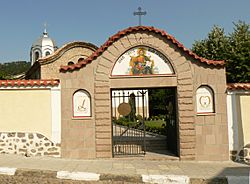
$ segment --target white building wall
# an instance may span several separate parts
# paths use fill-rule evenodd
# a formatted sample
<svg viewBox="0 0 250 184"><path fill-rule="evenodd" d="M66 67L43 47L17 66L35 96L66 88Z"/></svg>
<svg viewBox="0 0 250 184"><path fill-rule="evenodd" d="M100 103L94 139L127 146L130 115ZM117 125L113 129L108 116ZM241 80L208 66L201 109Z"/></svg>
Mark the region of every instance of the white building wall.
<svg viewBox="0 0 250 184"><path fill-rule="evenodd" d="M238 126L237 119L236 102L235 92L228 92L227 99L227 106L228 122L228 126L229 144L229 150L238 150L239 143L238 142Z"/></svg>
<svg viewBox="0 0 250 184"><path fill-rule="evenodd" d="M61 96L60 85L53 87L42 87L44 86L36 87L37 86L29 87L0 87L0 124L1 128L0 132L18 132L39 133L43 135L56 144L61 142Z"/></svg>
<svg viewBox="0 0 250 184"><path fill-rule="evenodd" d="M231 156L235 157L235 159L242 159L246 157L250 157L250 153L244 153L244 149L246 149L246 146L250 148L250 90L234 90L232 91L228 91L227 96L227 103L228 125L229 145L229 149L231 152Z"/></svg>

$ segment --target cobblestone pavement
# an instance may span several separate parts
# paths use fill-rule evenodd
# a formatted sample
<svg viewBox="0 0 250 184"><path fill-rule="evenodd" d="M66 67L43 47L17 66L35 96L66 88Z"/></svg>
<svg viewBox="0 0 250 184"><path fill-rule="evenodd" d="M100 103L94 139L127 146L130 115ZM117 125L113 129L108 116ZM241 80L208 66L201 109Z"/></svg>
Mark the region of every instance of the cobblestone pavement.
<svg viewBox="0 0 250 184"><path fill-rule="evenodd" d="M242 163L235 163L230 161L224 162L205 162L183 161L155 160L149 160L141 158L122 158L104 159L82 160L44 157L26 157L18 155L6 155L2 154L0 157L0 183L66 183L84 183L88 182L95 183L141 183L145 182L152 183L207 183L232 183L249 184L250 166ZM12 176L8 170L14 169Z"/></svg>

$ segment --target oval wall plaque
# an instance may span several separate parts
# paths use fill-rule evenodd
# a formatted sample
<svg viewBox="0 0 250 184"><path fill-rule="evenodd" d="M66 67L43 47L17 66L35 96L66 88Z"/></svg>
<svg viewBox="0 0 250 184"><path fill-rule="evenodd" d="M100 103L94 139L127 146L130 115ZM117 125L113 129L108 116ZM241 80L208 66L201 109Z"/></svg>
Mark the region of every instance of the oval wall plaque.
<svg viewBox="0 0 250 184"><path fill-rule="evenodd" d="M127 116L131 111L131 107L129 103L128 103L122 102L124 103L119 104L118 109L119 114L125 116Z"/></svg>
<svg viewBox="0 0 250 184"><path fill-rule="evenodd" d="M196 101L197 109L197 113L214 113L213 91L212 91L210 87L206 86L201 86L197 89L196 94Z"/></svg>

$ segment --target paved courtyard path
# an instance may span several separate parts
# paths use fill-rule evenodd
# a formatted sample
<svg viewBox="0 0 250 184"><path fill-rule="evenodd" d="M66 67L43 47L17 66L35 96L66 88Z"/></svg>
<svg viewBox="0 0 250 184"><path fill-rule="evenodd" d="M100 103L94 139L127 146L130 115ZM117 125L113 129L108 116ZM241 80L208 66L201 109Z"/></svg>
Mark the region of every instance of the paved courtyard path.
<svg viewBox="0 0 250 184"><path fill-rule="evenodd" d="M185 161L158 159L146 159L142 157L130 158L95 159L82 160L44 157L28 157L17 155L0 154L0 182L1 184L5 181L11 184L11 176L16 178L17 180L26 176L37 179L40 178L39 183L42 183L41 177L47 178L46 174L53 179L51 183L56 183L60 180L65 182L85 182L118 183L120 182L133 183L205 183L209 181L215 183L249 184L250 165L228 161L224 162L205 162ZM6 179L7 175L9 178Z"/></svg>

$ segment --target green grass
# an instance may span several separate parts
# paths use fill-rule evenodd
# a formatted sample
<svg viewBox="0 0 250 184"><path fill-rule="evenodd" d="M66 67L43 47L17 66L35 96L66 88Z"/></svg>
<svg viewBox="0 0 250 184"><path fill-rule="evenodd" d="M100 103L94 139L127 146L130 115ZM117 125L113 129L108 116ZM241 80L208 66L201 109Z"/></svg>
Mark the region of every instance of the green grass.
<svg viewBox="0 0 250 184"><path fill-rule="evenodd" d="M154 120L152 121L145 121L146 132L147 131L152 132L157 134L166 135L166 122L163 120Z"/></svg>
<svg viewBox="0 0 250 184"><path fill-rule="evenodd" d="M166 122L163 120L154 120L150 121L145 121L145 125L148 126L152 126L161 128L161 127L166 125Z"/></svg>
<svg viewBox="0 0 250 184"><path fill-rule="evenodd" d="M145 121L145 127L146 131L158 134L165 135L166 135L166 122L163 120L152 120L150 121ZM127 120L120 118L122 119L116 120L116 124L122 125L124 126L128 126L135 127L137 123L136 122L126 121Z"/></svg>

